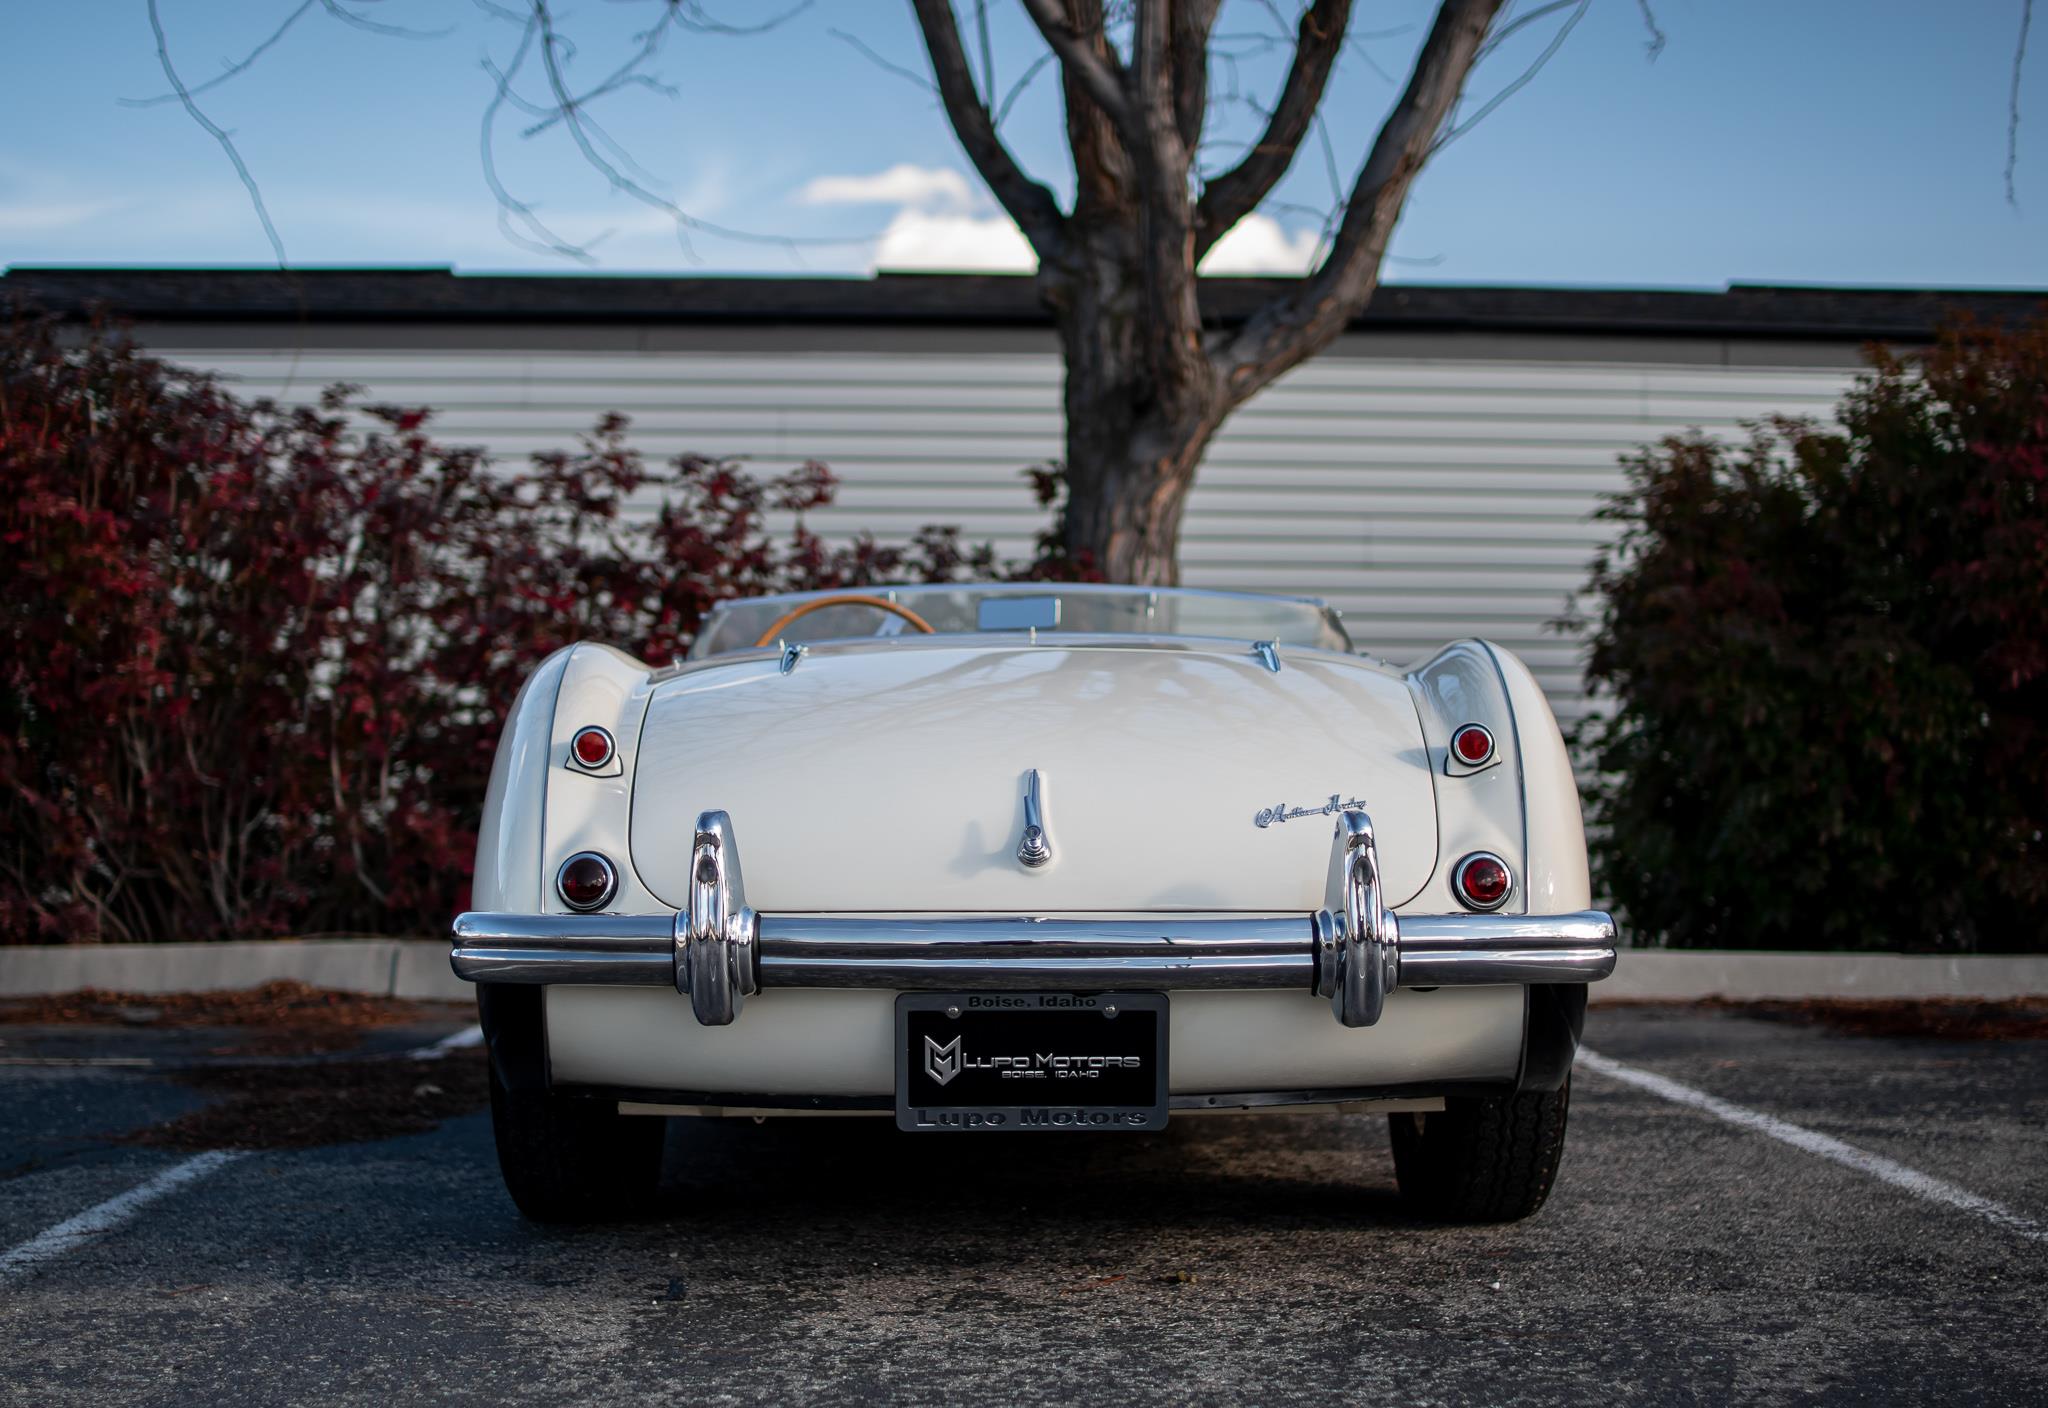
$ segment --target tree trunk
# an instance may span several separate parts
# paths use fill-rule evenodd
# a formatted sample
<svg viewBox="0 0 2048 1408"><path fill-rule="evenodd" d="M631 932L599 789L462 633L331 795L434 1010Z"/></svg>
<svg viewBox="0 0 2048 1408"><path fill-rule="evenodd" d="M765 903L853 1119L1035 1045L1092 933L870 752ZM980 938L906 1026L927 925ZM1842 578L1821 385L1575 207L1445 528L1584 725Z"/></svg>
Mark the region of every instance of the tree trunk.
<svg viewBox="0 0 2048 1408"><path fill-rule="evenodd" d="M1155 586L1178 585L1180 532L1187 496L1202 458L1227 409L1219 384L1204 362L1159 356L1147 310L1146 279L1135 248L1100 249L1096 256L1048 283L1065 359L1065 472L1068 497L1061 528L1067 555L1090 563L1110 581Z"/></svg>
<svg viewBox="0 0 2048 1408"><path fill-rule="evenodd" d="M1059 64L1076 183L1073 209L1063 214L1049 189L1025 173L998 134L994 94L981 92L961 44L953 0L912 0L942 102L966 152L1039 256L1039 290L1059 326L1066 364L1066 510L1060 534L1069 559L1084 559L1113 582L1173 586L1186 498L1206 446L1231 409L1333 341L1368 301L1410 183L1447 133L1454 107L1503 0L1442 0L1401 97L1382 123L1348 196L1329 251L1314 272L1257 310L1232 334L1203 329L1196 271L1205 251L1264 202L1291 165L1317 113L1345 38L1353 0L1316 0L1301 11L1289 73L1270 111L1264 132L1228 171L1200 174L1200 201L1191 186L1208 108L1209 44L1220 0L1021 0L1025 10ZM1110 35L1128 17L1128 44Z"/></svg>

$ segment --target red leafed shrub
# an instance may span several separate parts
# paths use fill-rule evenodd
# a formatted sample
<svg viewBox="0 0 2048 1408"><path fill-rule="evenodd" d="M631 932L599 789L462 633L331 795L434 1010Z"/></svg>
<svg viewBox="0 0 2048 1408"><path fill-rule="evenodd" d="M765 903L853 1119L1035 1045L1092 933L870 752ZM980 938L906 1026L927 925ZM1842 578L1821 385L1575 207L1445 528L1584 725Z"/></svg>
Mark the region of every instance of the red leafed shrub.
<svg viewBox="0 0 2048 1408"><path fill-rule="evenodd" d="M1588 672L1617 708L1582 731L1595 767L1596 872L1637 930L1675 945L2027 951L2048 945L2048 346L2048 318L2018 332L1957 329L1921 358L1882 355L1840 406L1838 427L1775 421L1732 449L1698 438L1673 438L1630 463L1630 488L1602 514L1622 527L1618 545L1595 564L1590 587L1600 596Z"/></svg>
<svg viewBox="0 0 2048 1408"><path fill-rule="evenodd" d="M425 411L360 406L341 388L310 409L241 402L213 380L154 361L106 329L66 346L52 320L0 312L0 941L52 942L205 939L325 931L435 932L463 905L484 786L505 709L529 669L552 648L579 639L609 639L656 660L684 649L710 605L738 594L989 572L987 550L965 553L951 529L927 528L909 546L824 545L799 516L831 502L835 480L819 463L764 480L734 461L687 456L656 470L627 445L625 419L609 416L579 445L511 473L429 437ZM652 520L623 513L629 495L651 486L662 504ZM799 514L792 532L770 535L769 513Z"/></svg>

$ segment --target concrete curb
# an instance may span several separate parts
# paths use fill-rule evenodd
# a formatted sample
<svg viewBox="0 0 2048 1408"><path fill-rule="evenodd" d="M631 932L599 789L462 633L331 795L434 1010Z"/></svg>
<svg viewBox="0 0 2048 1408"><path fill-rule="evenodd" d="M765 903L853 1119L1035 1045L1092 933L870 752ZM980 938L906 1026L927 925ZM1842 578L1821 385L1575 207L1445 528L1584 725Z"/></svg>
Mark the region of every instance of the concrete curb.
<svg viewBox="0 0 2048 1408"><path fill-rule="evenodd" d="M242 989L277 979L295 979L315 986L405 998L467 1001L474 986L455 978L448 965L448 941L377 938L173 944L0 948L0 997L63 993L87 987L141 993ZM1591 987L1592 1002L1846 998L1972 998L1994 1000L2048 996L2048 955L1942 957L1913 955L1641 950L1624 952L1613 977Z"/></svg>
<svg viewBox="0 0 2048 1408"><path fill-rule="evenodd" d="M2007 1000L2048 995L2048 955L1974 956L1936 956L1875 953L1814 953L1644 950L1623 952L1613 976L1589 989L1594 1004L1646 1000L1685 1000L1930 999L1961 998Z"/></svg>
<svg viewBox="0 0 2048 1408"><path fill-rule="evenodd" d="M404 998L467 1001L474 997L474 986L456 978L449 967L449 941L375 938L127 945L16 947L0 949L0 996L23 996L70 992L87 987L146 994L245 989L278 979L293 979L318 987Z"/></svg>

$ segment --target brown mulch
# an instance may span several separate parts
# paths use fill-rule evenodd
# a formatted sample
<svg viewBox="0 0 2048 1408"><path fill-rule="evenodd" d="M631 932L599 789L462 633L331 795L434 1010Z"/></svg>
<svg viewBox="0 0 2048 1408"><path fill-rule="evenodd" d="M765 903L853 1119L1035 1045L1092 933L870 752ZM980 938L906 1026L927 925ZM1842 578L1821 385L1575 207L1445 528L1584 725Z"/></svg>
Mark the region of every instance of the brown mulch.
<svg viewBox="0 0 2048 1408"><path fill-rule="evenodd" d="M66 994L0 999L0 1024L67 1025L114 1025L149 1028L211 1027L245 1029L231 1045L214 1048L207 1054L267 1056L311 1055L347 1051L369 1030L459 1016L467 1010L467 1004L417 1001L318 988L292 980L277 980L252 989L204 993L140 994L88 989Z"/></svg>
<svg viewBox="0 0 2048 1408"><path fill-rule="evenodd" d="M303 1148L426 1133L445 1120L482 1110L488 1102L485 1053L482 1047L459 1048L427 1061L402 1055L350 1058L367 1032L407 1024L474 1020L469 1004L416 1001L322 989L293 981L275 981L254 989L194 994L139 994L92 990L61 995L0 999L0 1025L103 1025L150 1029L224 1029L233 1039L192 1054L285 1062L274 1065L192 1066L168 1072L172 1078L211 1097L208 1104L185 1115L123 1135L120 1142L180 1150Z"/></svg>
<svg viewBox="0 0 2048 1408"><path fill-rule="evenodd" d="M1954 1041L2048 1040L2048 998L1984 1001L1944 999L1875 999L1737 1000L1713 998L1695 1002L1639 1004L1695 1007L1734 1012L1761 1018L1822 1027L1845 1035L1920 1038Z"/></svg>
<svg viewBox="0 0 2048 1408"><path fill-rule="evenodd" d="M237 1149L291 1149L382 1139L429 1132L445 1120L479 1111L488 1103L485 1054L481 1046L455 1050L436 1060L393 1059L193 1070L181 1074L180 1081L218 1097L206 1107L126 1136L123 1142L180 1150Z"/></svg>

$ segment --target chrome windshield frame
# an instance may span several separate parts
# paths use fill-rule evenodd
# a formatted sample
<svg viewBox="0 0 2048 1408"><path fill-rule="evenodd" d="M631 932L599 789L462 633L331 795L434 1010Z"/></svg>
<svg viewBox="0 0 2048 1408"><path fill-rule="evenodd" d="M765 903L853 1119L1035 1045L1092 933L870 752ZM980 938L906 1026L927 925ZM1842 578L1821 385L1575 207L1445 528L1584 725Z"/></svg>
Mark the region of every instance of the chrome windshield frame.
<svg viewBox="0 0 2048 1408"><path fill-rule="evenodd" d="M1111 583L975 582L948 583L898 583L861 588L866 593L915 609L917 597L970 593L975 596L1148 597L1148 613L1161 598L1308 607L1320 616L1320 625L1340 642L1342 653L1354 653L1357 647L1343 623L1342 614L1321 597L1184 587L1145 587ZM754 648L752 641L709 647L722 620L735 610L760 607L771 618L808 602L845 594L846 589L825 589L737 598L715 604L706 615L685 659L691 663L741 654ZM1071 635L1120 635L1132 638L1195 639L1240 639L1207 631L1090 631L1071 631ZM817 638L805 644L884 640L901 643L912 636L867 634ZM1018 633L942 629L940 634L956 638ZM1270 638L1272 630L1264 623L1241 639ZM1070 632L1056 627L1045 633L1055 639Z"/></svg>

